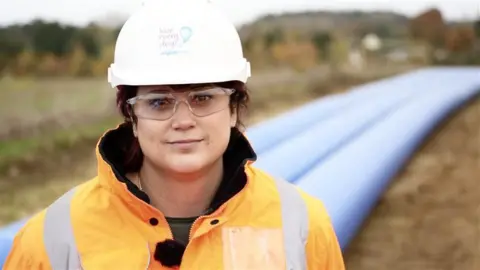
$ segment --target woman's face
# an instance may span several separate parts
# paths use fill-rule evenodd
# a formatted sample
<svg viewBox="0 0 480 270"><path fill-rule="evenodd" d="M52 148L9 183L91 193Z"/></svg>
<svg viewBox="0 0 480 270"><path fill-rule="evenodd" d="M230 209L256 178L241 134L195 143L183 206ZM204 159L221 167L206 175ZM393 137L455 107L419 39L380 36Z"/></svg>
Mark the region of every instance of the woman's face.
<svg viewBox="0 0 480 270"><path fill-rule="evenodd" d="M221 88L212 87L197 89L187 89L175 92L166 86L140 86L136 97L143 95L144 99L139 99L134 106L134 113L137 117L136 132L143 153L148 162L153 164L160 169L180 173L195 173L216 162L223 154L229 142L231 127L235 126L237 116L229 108L229 95ZM172 116L175 100L178 100L175 112ZM187 102L189 102L195 114L190 111Z"/></svg>

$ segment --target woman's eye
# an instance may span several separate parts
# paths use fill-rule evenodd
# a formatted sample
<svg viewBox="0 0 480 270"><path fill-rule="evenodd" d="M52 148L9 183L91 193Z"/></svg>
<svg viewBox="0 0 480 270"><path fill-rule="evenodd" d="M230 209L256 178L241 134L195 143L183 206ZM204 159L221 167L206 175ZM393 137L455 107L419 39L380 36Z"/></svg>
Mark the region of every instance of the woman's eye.
<svg viewBox="0 0 480 270"><path fill-rule="evenodd" d="M148 100L148 104L149 106L154 108L163 107L173 104L174 104L174 100L173 102L172 99L164 98L156 98L154 99L150 99Z"/></svg>
<svg viewBox="0 0 480 270"><path fill-rule="evenodd" d="M204 102L208 101L214 97L211 95L196 95L192 97L192 101L199 103L200 102Z"/></svg>

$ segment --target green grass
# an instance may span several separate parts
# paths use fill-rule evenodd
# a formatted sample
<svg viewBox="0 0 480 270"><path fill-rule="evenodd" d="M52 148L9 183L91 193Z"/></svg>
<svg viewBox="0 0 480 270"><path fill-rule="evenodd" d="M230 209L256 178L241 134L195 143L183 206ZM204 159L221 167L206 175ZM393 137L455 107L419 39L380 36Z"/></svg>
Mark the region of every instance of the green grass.
<svg viewBox="0 0 480 270"><path fill-rule="evenodd" d="M0 139L9 137L11 133L20 130L26 130L49 129L52 123L64 127L74 126L76 122L99 117L111 113L114 104L115 90L110 88L108 84L102 79L93 78L89 79L58 78L52 79L20 79L4 78L0 80L0 124Z"/></svg>
<svg viewBox="0 0 480 270"><path fill-rule="evenodd" d="M10 167L15 166L17 162L33 162L46 153L50 153L67 149L80 141L89 140L95 140L104 130L113 126L119 122L114 102L115 90L110 88L104 79L92 78L77 79L73 78L43 78L39 79L29 78L16 79L7 77L0 80L0 129L0 176L4 174Z"/></svg>
<svg viewBox="0 0 480 270"><path fill-rule="evenodd" d="M52 153L70 148L80 141L97 139L102 133L120 123L120 119L117 117L110 117L93 122L68 129L61 129L40 134L30 137L16 139L12 139L7 141L0 141L0 173L4 172L10 165L18 161L33 159L44 153Z"/></svg>

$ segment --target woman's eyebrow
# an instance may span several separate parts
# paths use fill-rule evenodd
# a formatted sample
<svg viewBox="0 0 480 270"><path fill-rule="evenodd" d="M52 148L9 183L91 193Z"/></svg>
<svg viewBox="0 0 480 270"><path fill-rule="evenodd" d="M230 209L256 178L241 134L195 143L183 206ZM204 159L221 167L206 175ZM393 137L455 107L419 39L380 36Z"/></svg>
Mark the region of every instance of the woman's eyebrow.
<svg viewBox="0 0 480 270"><path fill-rule="evenodd" d="M192 84L181 88L177 88L163 87L153 88L147 91L148 94L153 93L159 93L163 94L172 93L179 93L193 91L200 91L209 89L213 87L215 87L215 85L211 84Z"/></svg>
<svg viewBox="0 0 480 270"><path fill-rule="evenodd" d="M151 94L149 93L162 93L160 94L166 93L170 93L174 92L174 91L170 89L160 88L155 88L157 89L152 89L147 92L147 93Z"/></svg>

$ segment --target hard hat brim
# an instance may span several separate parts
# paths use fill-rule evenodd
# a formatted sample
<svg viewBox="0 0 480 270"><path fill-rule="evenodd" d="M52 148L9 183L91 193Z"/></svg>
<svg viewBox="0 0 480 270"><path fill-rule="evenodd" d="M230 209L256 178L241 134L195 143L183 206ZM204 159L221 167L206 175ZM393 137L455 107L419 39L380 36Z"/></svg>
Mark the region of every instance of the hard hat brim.
<svg viewBox="0 0 480 270"><path fill-rule="evenodd" d="M114 64L111 64L108 70L108 81L114 89L120 85L130 85L134 86L151 85L166 85L189 84L195 84L210 83L230 81L239 81L246 83L248 78L251 76L250 64L245 58L233 65L229 64L228 69L222 66L218 66L206 64L200 67L192 66L178 66L167 69L151 67L147 69L136 69L122 70Z"/></svg>

